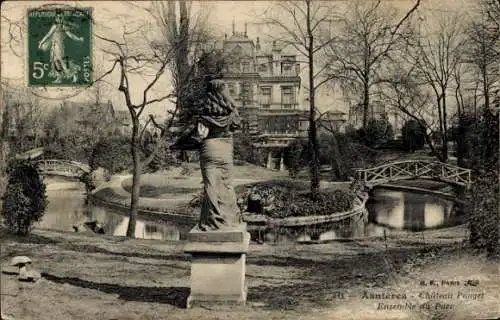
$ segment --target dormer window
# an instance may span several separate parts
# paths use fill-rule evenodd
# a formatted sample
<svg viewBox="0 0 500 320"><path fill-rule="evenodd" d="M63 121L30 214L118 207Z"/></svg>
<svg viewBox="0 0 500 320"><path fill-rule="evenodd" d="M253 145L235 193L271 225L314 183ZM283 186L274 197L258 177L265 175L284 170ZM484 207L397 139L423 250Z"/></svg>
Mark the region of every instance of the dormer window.
<svg viewBox="0 0 500 320"><path fill-rule="evenodd" d="M291 71L292 69L292 64L288 63L284 63L282 64L283 70L284 71Z"/></svg>
<svg viewBox="0 0 500 320"><path fill-rule="evenodd" d="M229 83L228 86L229 94L234 97L236 94L236 89L234 84L233 83Z"/></svg>
<svg viewBox="0 0 500 320"><path fill-rule="evenodd" d="M281 73L284 75L290 75L292 72L293 68L293 64L290 62L282 62L281 65Z"/></svg>
<svg viewBox="0 0 500 320"><path fill-rule="evenodd" d="M242 72L248 72L252 71L250 69L250 63L247 61L243 61L242 64Z"/></svg>
<svg viewBox="0 0 500 320"><path fill-rule="evenodd" d="M241 55L243 49L242 48L240 45L238 45L234 48L233 53L236 55Z"/></svg>

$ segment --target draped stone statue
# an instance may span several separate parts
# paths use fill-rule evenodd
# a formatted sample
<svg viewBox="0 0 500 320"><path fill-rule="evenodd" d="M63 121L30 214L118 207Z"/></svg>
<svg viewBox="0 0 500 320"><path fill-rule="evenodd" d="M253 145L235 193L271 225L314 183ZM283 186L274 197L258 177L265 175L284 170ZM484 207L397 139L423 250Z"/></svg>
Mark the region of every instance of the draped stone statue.
<svg viewBox="0 0 500 320"><path fill-rule="evenodd" d="M211 80L206 87L206 91L199 107L193 106L199 110L193 118L191 126L182 134L172 148L176 149L191 150L198 149L200 157L200 164L204 187L204 197L202 202L200 218L196 229L202 231L220 231L233 229L241 224L241 217L233 185L233 131L240 128L241 120L234 104L227 91L225 83L221 80Z"/></svg>

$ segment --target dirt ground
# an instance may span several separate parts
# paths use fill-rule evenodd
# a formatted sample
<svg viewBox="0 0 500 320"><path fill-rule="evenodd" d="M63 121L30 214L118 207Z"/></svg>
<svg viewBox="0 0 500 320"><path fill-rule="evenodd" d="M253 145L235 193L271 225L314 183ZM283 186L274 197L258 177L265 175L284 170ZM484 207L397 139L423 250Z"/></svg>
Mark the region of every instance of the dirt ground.
<svg viewBox="0 0 500 320"><path fill-rule="evenodd" d="M318 319L492 319L500 316L500 281L498 264L487 260L483 255L474 253L463 244L464 228L458 227L442 231L426 231L425 236L404 234L391 236L385 241L375 239L307 245L290 244L282 245L262 245L252 244L247 259L248 300L245 309L205 308L184 309L189 291L190 257L182 252L184 243L37 230L28 238L12 237L1 230L1 311L15 319L59 320L76 319ZM19 282L9 262L15 255L27 255L34 261L33 266L42 272L42 278L36 283ZM400 299L382 299L382 294L400 294ZM429 285L430 279L439 282L438 286ZM403 308L414 303L413 310ZM464 285L471 279L474 286ZM420 281L426 281L428 286L422 286ZM441 298L434 298L438 293L442 294ZM394 306L400 309L386 310ZM456 286L450 281L459 281ZM445 294L452 294L448 300Z"/></svg>

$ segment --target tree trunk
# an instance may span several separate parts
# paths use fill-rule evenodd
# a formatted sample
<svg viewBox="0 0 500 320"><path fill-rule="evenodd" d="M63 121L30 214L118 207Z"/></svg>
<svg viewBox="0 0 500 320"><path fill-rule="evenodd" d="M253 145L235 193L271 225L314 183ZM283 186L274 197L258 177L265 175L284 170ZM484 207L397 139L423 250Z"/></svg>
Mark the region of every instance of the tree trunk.
<svg viewBox="0 0 500 320"><path fill-rule="evenodd" d="M479 86L477 82L476 85L474 89L474 101L473 105L474 109L474 116L477 117L477 103L478 97L477 93L478 87Z"/></svg>
<svg viewBox="0 0 500 320"><path fill-rule="evenodd" d="M370 100L369 99L369 94L368 81L364 81L363 100L363 128L367 128L368 124L368 117Z"/></svg>
<svg viewBox="0 0 500 320"><path fill-rule="evenodd" d="M424 133L424 137L427 144L431 150L431 153L435 155L438 159L439 161L444 162L445 162L443 158L442 160L442 155L436 149L434 146L431 136L427 133Z"/></svg>
<svg viewBox="0 0 500 320"><path fill-rule="evenodd" d="M309 77L309 143L312 157L311 158L311 191L313 198L317 195L319 188L320 181L319 176L319 154L317 137L315 101L314 65L314 39L311 24L311 14L310 10L311 0L306 0L307 8L307 22L306 20L308 37L308 55Z"/></svg>
<svg viewBox="0 0 500 320"><path fill-rule="evenodd" d="M174 54L175 56L173 68L174 82L176 97L176 109L181 116L181 122L183 119L184 107L187 107L185 102L188 89L187 85L190 75L189 74L190 67L188 62L189 46L189 14L187 6L187 1L168 0L168 22L170 30L168 39L169 45L175 47ZM180 152L179 157L183 163L188 160L188 153L184 150ZM179 15L177 14L176 7L177 2L179 6ZM177 24L177 17L179 17L179 21Z"/></svg>
<svg viewBox="0 0 500 320"><path fill-rule="evenodd" d="M485 66L482 71L483 83L484 102L484 111L489 110L489 104L490 106L489 99L489 93L488 76L486 68L486 66Z"/></svg>
<svg viewBox="0 0 500 320"><path fill-rule="evenodd" d="M461 108L462 110L462 105L460 95L460 85L458 84L456 89L455 92L455 97L457 105L457 114L458 118L460 118L462 113Z"/></svg>
<svg viewBox="0 0 500 320"><path fill-rule="evenodd" d="M436 102L437 102L438 113L439 127L439 132L442 136L444 131L443 124L443 118L441 102L441 98L436 91L437 98ZM439 157L442 158L442 152L441 150ZM440 137L441 142L442 144L443 139L444 138Z"/></svg>
<svg viewBox="0 0 500 320"><path fill-rule="evenodd" d="M443 119L443 123L442 144L443 142L442 155L443 161L446 162L448 158L448 146L447 121L446 100L446 95L445 88L442 88L442 103Z"/></svg>
<svg viewBox="0 0 500 320"><path fill-rule="evenodd" d="M3 108L0 112L0 212L3 212L3 197L7 187L8 179L7 168L10 148L8 140L9 128L9 108Z"/></svg>
<svg viewBox="0 0 500 320"><path fill-rule="evenodd" d="M138 213L139 202L140 180L141 168L140 164L139 149L139 119L133 119L132 137L131 146L131 150L133 162L133 174L132 185L131 202L129 218L129 222L126 235L128 237L135 237L136 222L136 218Z"/></svg>

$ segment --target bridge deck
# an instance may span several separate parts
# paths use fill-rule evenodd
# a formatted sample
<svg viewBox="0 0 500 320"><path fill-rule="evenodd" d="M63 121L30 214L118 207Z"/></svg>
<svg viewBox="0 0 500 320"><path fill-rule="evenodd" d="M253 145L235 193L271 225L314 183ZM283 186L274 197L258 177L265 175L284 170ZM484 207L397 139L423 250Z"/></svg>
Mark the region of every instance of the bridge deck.
<svg viewBox="0 0 500 320"><path fill-rule="evenodd" d="M38 160L39 167L42 173L60 175L72 177L80 177L86 173L90 172L89 166L78 162L54 159L47 160Z"/></svg>
<svg viewBox="0 0 500 320"><path fill-rule="evenodd" d="M395 181L419 178L437 180L453 184L470 187L471 183L471 170L452 165L445 163L435 161L415 160L408 160L385 164L371 168L357 170L358 178L368 186L373 186Z"/></svg>

